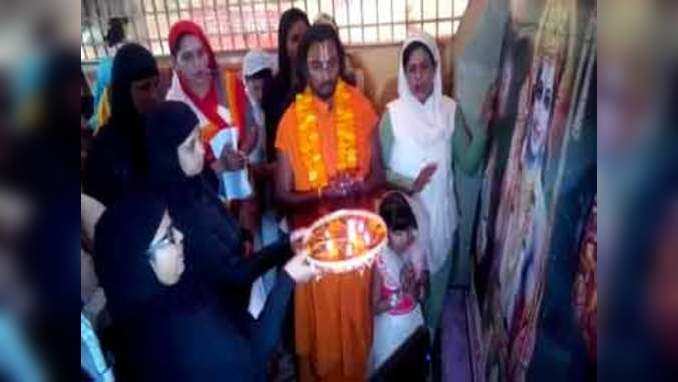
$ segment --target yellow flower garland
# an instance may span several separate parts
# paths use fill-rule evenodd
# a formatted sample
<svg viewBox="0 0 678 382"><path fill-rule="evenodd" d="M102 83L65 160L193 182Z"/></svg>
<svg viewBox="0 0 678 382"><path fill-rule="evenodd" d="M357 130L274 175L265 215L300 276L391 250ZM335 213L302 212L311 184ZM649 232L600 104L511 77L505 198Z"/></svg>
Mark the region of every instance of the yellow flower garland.
<svg viewBox="0 0 678 382"><path fill-rule="evenodd" d="M307 178L312 189L318 189L328 184L328 176L325 167L322 154L322 146L318 129L318 119L313 103L312 91L307 87L304 92L296 95L295 110L298 123L297 136L299 148L303 163L307 171ZM354 115L350 107L350 94L345 83L339 79L334 95L335 129L337 140L337 170L341 172L349 172L357 168L358 162L357 143L354 120Z"/></svg>

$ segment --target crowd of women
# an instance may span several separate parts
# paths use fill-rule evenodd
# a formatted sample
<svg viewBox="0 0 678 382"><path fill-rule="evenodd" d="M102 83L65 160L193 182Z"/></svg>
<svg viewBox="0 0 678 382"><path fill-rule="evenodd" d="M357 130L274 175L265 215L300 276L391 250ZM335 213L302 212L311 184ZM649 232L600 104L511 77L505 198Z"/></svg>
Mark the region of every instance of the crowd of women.
<svg viewBox="0 0 678 382"><path fill-rule="evenodd" d="M332 83L328 100L334 92L360 97L351 68L331 19L321 16L312 26L304 12L293 8L281 15L277 59L260 50L246 54L237 87L231 85L202 29L190 20L174 23L168 36L173 74L167 95L160 97L158 64L152 54L139 44L115 40L116 52L111 65L100 70L110 82L95 93L97 116L80 122L84 137L95 131L82 156L82 345L81 364L84 375L96 380L310 380L414 380L459 378L470 361L456 345L464 341L446 340L462 333L442 310L458 303L458 291L463 288L454 257L458 255L458 212L454 170L473 173L482 165L488 136L485 126L467 127L457 102L443 94L442 62L436 42L424 34L415 34L404 41L398 61L398 96L378 119L369 103L349 118L369 124L364 145L370 155L356 154L363 161L372 203L364 204L382 216L389 229L388 244L371 269L368 289L355 288L341 304L350 306L365 299L370 322L363 335L360 322L342 322L334 329L342 335L324 337L327 352L312 346L310 352L299 325L327 325L333 321L311 324L297 317L306 297L298 292L326 277L293 252L288 233L299 226L290 207L293 203L280 179L289 165L297 177L297 163L283 151L305 137L287 133L291 111L298 110L307 93L320 100L327 83ZM317 188L317 202L338 200L365 186L343 179L340 187ZM323 44L324 35L336 40L339 64ZM316 209L303 201L293 208ZM339 79L330 76L333 66L340 70ZM317 72L322 84L313 85ZM367 352L351 351L365 345ZM360 316L350 311L345 319ZM308 365L296 358L310 358ZM337 100L329 107L341 108Z"/></svg>

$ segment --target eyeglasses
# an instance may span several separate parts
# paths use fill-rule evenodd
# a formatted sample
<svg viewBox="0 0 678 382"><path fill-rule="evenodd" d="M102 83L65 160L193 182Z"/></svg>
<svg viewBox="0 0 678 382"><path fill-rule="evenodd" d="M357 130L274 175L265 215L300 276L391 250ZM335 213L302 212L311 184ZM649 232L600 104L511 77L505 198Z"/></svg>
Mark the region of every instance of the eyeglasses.
<svg viewBox="0 0 678 382"><path fill-rule="evenodd" d="M172 224L168 228L167 232L164 236L154 243L151 243L147 250L148 253L152 253L156 251L161 248L174 244L178 244L178 239L175 233L176 229Z"/></svg>

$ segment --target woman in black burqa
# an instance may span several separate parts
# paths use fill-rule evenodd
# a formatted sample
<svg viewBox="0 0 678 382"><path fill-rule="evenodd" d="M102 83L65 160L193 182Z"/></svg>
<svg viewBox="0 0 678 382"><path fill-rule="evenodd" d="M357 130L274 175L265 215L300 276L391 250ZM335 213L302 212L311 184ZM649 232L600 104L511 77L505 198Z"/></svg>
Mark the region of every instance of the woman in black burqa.
<svg viewBox="0 0 678 382"><path fill-rule="evenodd" d="M143 185L147 171L145 135L143 129L143 114L152 109L159 102L158 89L158 69L155 59L147 49L135 43L129 43L120 48L114 59L112 71L112 81L110 89L111 109L110 119L96 134L85 164L85 173L83 183L84 192L107 206L112 204L131 191L138 191Z"/></svg>
<svg viewBox="0 0 678 382"><path fill-rule="evenodd" d="M249 299L251 286L255 279L272 267L283 265L292 253L288 237L249 256L245 256L242 230L217 195L211 170L208 166L204 166L204 149L199 138L198 121L190 108L180 101L164 101L149 115L146 125L148 147L149 187L152 192L167 201L170 214L180 230L185 233L187 252L192 255L189 265L228 297L227 301L235 310L246 309Z"/></svg>
<svg viewBox="0 0 678 382"><path fill-rule="evenodd" d="M189 266L194 255L184 250L184 236L169 216L166 204L152 194L138 194L129 197L107 209L96 228L96 269L108 298L108 305L117 333L113 347L115 358L114 371L118 380L206 380L225 379L237 381L265 380L263 365L278 340L285 309L293 289L295 279L302 282L314 276L301 257L294 257L281 273L259 320L254 321L245 309L237 311L222 303L224 297Z"/></svg>

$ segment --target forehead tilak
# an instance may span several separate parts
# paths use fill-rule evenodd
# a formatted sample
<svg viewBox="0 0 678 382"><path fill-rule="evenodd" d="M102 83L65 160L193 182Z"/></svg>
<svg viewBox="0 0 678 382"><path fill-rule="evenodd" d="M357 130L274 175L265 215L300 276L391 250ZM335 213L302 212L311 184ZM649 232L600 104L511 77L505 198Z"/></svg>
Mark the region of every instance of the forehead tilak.
<svg viewBox="0 0 678 382"><path fill-rule="evenodd" d="M313 57L309 56L311 58L315 60L324 61L328 61L333 58L332 53L336 56L338 52L332 40L325 40L316 43L312 45L312 48L317 48L317 56ZM331 49L332 46L336 49Z"/></svg>

